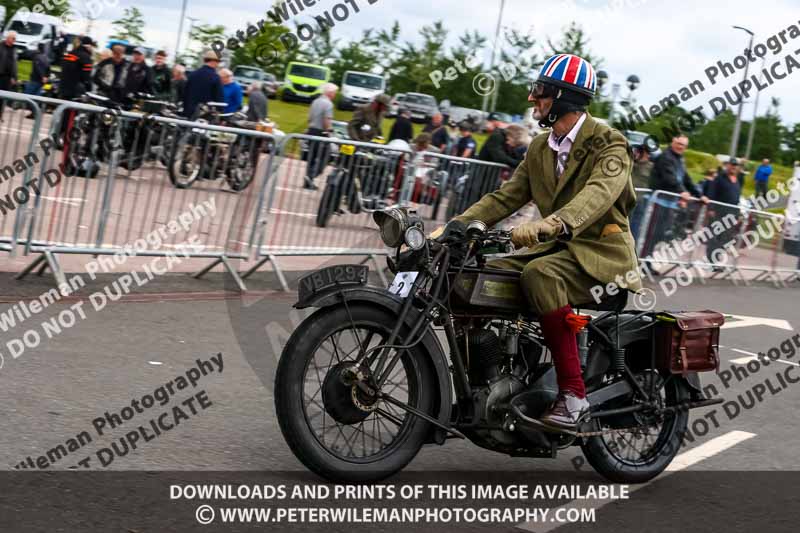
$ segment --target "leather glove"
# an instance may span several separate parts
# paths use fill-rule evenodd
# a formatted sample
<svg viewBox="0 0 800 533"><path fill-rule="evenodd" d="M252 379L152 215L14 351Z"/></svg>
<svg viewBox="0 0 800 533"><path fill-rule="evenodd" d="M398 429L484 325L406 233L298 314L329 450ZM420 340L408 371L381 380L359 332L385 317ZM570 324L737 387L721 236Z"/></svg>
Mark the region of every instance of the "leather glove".
<svg viewBox="0 0 800 533"><path fill-rule="evenodd" d="M532 247L543 241L561 234L564 228L563 221L556 215L552 215L542 220L526 223L516 228L512 231L512 242L517 248Z"/></svg>

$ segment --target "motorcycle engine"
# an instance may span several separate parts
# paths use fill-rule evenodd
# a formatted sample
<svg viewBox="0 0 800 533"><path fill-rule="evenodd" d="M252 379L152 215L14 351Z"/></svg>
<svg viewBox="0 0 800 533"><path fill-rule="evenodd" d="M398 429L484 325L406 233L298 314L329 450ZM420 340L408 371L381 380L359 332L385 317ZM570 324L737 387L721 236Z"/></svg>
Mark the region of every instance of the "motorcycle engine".
<svg viewBox="0 0 800 533"><path fill-rule="evenodd" d="M497 324L490 328L476 328L468 330L459 340L461 352L467 361L469 381L472 387L474 405L482 426L501 426L508 412L507 405L510 399L525 388L529 377L536 368L544 351L542 344L534 337L524 333L511 324ZM502 445L513 446L517 445L517 438L514 434L498 429L482 429L477 431L491 446Z"/></svg>

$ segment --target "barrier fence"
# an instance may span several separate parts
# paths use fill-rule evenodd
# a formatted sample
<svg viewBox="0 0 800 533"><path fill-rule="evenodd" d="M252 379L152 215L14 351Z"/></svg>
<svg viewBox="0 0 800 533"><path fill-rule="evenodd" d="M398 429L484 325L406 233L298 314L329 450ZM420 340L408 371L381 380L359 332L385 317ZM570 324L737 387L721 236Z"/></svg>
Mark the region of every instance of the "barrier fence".
<svg viewBox="0 0 800 533"><path fill-rule="evenodd" d="M5 93L0 99L0 113L3 120L0 124L0 211L0 250L16 254L17 241L24 218L24 206L30 200L29 187L38 163L37 155L35 149L43 115L40 106L31 98L14 93ZM14 112L13 109L26 110L25 112Z"/></svg>
<svg viewBox="0 0 800 533"><path fill-rule="evenodd" d="M470 205L485 193L498 187L503 172L510 171L507 166L427 152L422 153L386 145L303 135L289 135L284 140L274 160L264 208L261 212L260 224L263 229L254 245L258 262L242 276L246 279L266 263L271 264L284 290L289 289L280 262L281 257L320 256L362 256L365 262L372 262L382 280L386 281L378 258L388 253L371 218L371 212L392 205L412 206L427 223L444 222Z"/></svg>
<svg viewBox="0 0 800 533"><path fill-rule="evenodd" d="M800 247L787 231L795 221L783 215L754 209L746 202L738 206L712 201L704 202L697 198L685 199L672 192L639 190L640 194L648 198L637 243L640 260L663 276L680 269L683 276L690 275L702 283L707 279L729 279L733 282L747 285L754 281L768 280L779 287L798 279Z"/></svg>
<svg viewBox="0 0 800 533"><path fill-rule="evenodd" d="M66 281L56 258L61 254L113 255L136 245L137 256L163 256L178 253L197 258L209 258L215 261L195 275L201 276L221 262L243 290L244 286L230 259L248 259L260 194L266 181L269 157L261 153L264 146L275 146L273 135L258 131L192 122L164 117L147 117L141 113L112 111L102 106L35 98L40 104L48 100L60 104L48 121L46 133L42 134L40 120L16 138L29 135L39 163L32 179L38 178L38 187L31 195L31 201L19 206L17 227L9 240L12 253L16 244L23 246L25 255L39 254L17 277L21 279L34 270L49 267L60 285ZM41 138L58 144L58 149L45 147ZM153 233L161 238L147 240ZM133 155L140 159L132 164Z"/></svg>
<svg viewBox="0 0 800 533"><path fill-rule="evenodd" d="M290 256L292 270L311 268L304 258L355 256L373 264L384 282L383 268L378 259L388 254L371 219L371 212L396 203L415 208L429 228L445 223L510 177L511 169L503 165L380 144L294 134L278 139L247 124L230 127L133 112L110 111L107 107L0 92L0 100L7 104L0 132L0 206L6 206L0 222L0 251L36 257L17 277L49 268L61 285L65 280L57 259L60 254L108 255L121 253L187 213L193 214L192 224L135 250L140 256L160 256L178 253L214 261L195 275L199 277L221 263L243 291L245 279L269 262L284 290L290 290L283 270ZM637 205L629 218L642 262L662 274L693 275L702 283L709 278L729 279L737 284L766 280L780 286L800 280L800 217L776 214L745 207L688 199L667 192L637 189ZM240 275L232 260L254 261L254 266ZM56 107L52 115L42 112L44 107ZM187 246L188 237L197 235L192 247Z"/></svg>

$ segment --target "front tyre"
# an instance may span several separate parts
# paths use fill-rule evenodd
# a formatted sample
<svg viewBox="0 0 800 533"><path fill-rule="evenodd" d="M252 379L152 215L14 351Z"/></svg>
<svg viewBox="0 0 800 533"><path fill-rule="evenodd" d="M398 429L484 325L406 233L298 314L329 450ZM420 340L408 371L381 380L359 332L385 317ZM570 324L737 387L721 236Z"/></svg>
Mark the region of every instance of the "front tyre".
<svg viewBox="0 0 800 533"><path fill-rule="evenodd" d="M189 188L201 177L201 173L204 171L203 148L199 142L199 140L193 133L186 133L179 140L171 153L168 168L168 172L170 180L175 187L181 189Z"/></svg>
<svg viewBox="0 0 800 533"><path fill-rule="evenodd" d="M679 450L688 425L688 410L679 408L672 412L659 414L644 412L594 420L592 430L602 429L609 432L603 435L585 438L581 445L583 453L593 468L609 481L617 483L644 483L656 477L671 463ZM656 383L656 390L660 390L658 401L664 406L681 406L689 403L690 393L686 386L674 376L665 380L655 372L651 370L638 374L637 378L646 391L653 379Z"/></svg>
<svg viewBox="0 0 800 533"><path fill-rule="evenodd" d="M316 223L317 227L324 228L329 224L331 218L338 208L341 202L341 194L339 190L338 182L329 180L326 185L319 203L316 219Z"/></svg>
<svg viewBox="0 0 800 533"><path fill-rule="evenodd" d="M384 344L397 320L395 315L383 309L364 304L350 303L348 313L345 307L327 308L316 312L300 325L289 340L281 356L276 374L275 395L277 417L286 442L297 458L310 470L330 481L341 483L365 483L379 481L401 470L413 459L426 439L429 423L384 400L369 397L355 385L349 385L342 374L368 349ZM432 411L436 383L431 365L423 352L418 347L405 351L380 391L394 399L428 413ZM361 368L368 373L369 367L364 364Z"/></svg>

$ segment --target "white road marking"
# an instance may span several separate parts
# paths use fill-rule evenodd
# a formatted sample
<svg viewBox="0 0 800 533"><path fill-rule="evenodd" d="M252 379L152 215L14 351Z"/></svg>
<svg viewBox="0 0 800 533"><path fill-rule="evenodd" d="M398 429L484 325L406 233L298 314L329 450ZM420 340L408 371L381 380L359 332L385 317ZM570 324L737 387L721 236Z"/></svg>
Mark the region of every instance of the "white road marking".
<svg viewBox="0 0 800 533"><path fill-rule="evenodd" d="M683 470L730 448L757 435L742 431L732 431L723 435L716 437L677 456L667 468L664 472L674 472Z"/></svg>
<svg viewBox="0 0 800 533"><path fill-rule="evenodd" d="M726 322L720 329L730 329L755 326L765 326L792 331L794 329L787 320L761 317L757 317L738 315L726 315L738 320L734 322Z"/></svg>
<svg viewBox="0 0 800 533"><path fill-rule="evenodd" d="M60 203L69 205L73 207L79 207L82 202L83 204L86 200L84 198L76 197L58 197L42 196L42 198L56 203Z"/></svg>
<svg viewBox="0 0 800 533"><path fill-rule="evenodd" d="M730 360L730 362L736 364L741 365L745 365L750 362L759 360L758 354L749 354L749 352L745 352L740 350L734 350L739 352L744 353L751 355L749 357L739 358ZM788 361L781 359L777 359L773 361L779 363L780 363L792 366L800 366L800 364L795 362Z"/></svg>
<svg viewBox="0 0 800 533"><path fill-rule="evenodd" d="M307 218L315 218L317 214L307 213L301 213L286 211L278 209L271 209L269 214L278 214L283 215L300 217Z"/></svg>
<svg viewBox="0 0 800 533"><path fill-rule="evenodd" d="M674 472L681 471L724 451L744 441L757 436L752 433L740 431L732 431L723 435L714 438L675 457L672 462L663 473L651 481L643 484L629 486L629 495ZM569 509L598 509L615 500L586 499L588 500L575 500L558 508ZM546 533L563 525L566 523L552 522L539 523L535 522L517 524L516 528L539 533ZM556 509L552 509L551 516L555 516Z"/></svg>

